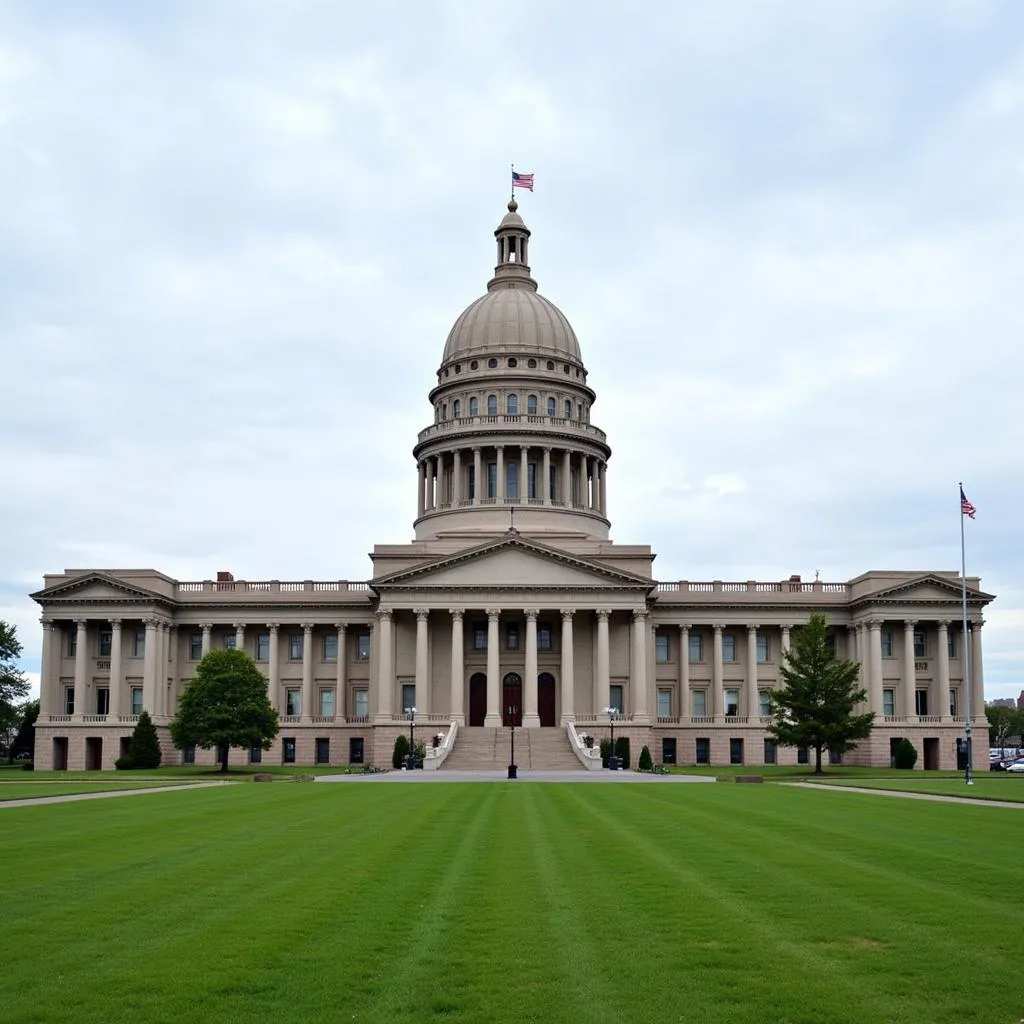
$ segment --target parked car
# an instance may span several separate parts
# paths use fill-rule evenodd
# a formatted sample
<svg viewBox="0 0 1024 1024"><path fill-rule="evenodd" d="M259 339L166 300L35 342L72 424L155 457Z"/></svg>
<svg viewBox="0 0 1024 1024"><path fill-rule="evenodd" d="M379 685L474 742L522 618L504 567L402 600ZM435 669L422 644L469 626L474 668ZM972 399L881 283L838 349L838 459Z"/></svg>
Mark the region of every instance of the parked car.
<svg viewBox="0 0 1024 1024"><path fill-rule="evenodd" d="M1019 773L1024 773L1024 759L1020 759L1013 762L1006 766L1005 770L1008 772Z"/></svg>

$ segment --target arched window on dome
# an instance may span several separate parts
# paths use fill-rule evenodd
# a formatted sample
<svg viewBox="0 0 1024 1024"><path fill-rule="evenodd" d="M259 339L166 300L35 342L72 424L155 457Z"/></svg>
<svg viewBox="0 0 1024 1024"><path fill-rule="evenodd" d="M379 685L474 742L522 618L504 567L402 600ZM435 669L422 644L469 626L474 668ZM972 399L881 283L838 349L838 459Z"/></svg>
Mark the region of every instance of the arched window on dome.
<svg viewBox="0 0 1024 1024"><path fill-rule="evenodd" d="M517 368L518 364L517 358L513 357L508 359L507 364L509 368Z"/></svg>
<svg viewBox="0 0 1024 1024"><path fill-rule="evenodd" d="M479 365L478 360L472 360L470 364L470 370L477 370Z"/></svg>
<svg viewBox="0 0 1024 1024"><path fill-rule="evenodd" d="M447 420L447 403L442 403L441 408L441 420Z"/></svg>
<svg viewBox="0 0 1024 1024"><path fill-rule="evenodd" d="M549 397L547 401L547 416L554 418L556 415L556 399L553 397Z"/></svg>
<svg viewBox="0 0 1024 1024"><path fill-rule="evenodd" d="M532 416L537 414L537 395L529 395L527 399L527 414Z"/></svg>
<svg viewBox="0 0 1024 1024"><path fill-rule="evenodd" d="M546 364L547 370L552 371L555 369L555 364L553 360L548 360Z"/></svg>
<svg viewBox="0 0 1024 1024"><path fill-rule="evenodd" d="M534 369L537 368L537 360L534 358L529 358L527 364L528 368Z"/></svg>
<svg viewBox="0 0 1024 1024"><path fill-rule="evenodd" d="M566 419L572 419L572 404L571 400L567 399L564 402L564 415Z"/></svg>
<svg viewBox="0 0 1024 1024"><path fill-rule="evenodd" d="M518 396L514 394L508 394L506 402L506 409L507 415L518 415Z"/></svg>
<svg viewBox="0 0 1024 1024"><path fill-rule="evenodd" d="M479 415L479 405L477 397L471 397L469 400L469 417L475 417Z"/></svg>
<svg viewBox="0 0 1024 1024"><path fill-rule="evenodd" d="M461 418L461 400L455 399L453 402L453 418L457 419Z"/></svg>
<svg viewBox="0 0 1024 1024"><path fill-rule="evenodd" d="M487 397L487 414L491 416L497 415L497 398L494 394Z"/></svg>
<svg viewBox="0 0 1024 1024"><path fill-rule="evenodd" d="M497 358L490 358L488 361L488 367L493 369L497 367L498 363Z"/></svg>

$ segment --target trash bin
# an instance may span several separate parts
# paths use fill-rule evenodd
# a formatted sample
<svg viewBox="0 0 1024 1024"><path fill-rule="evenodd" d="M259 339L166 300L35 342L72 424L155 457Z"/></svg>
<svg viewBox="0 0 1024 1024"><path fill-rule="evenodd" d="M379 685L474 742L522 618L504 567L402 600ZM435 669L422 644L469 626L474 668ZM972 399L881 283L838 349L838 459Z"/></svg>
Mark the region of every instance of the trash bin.
<svg viewBox="0 0 1024 1024"><path fill-rule="evenodd" d="M609 756L608 761L608 769L612 771L619 770L619 760L617 756L613 754Z"/></svg>
<svg viewBox="0 0 1024 1024"><path fill-rule="evenodd" d="M508 767L508 779L517 779L517 765L511 764Z"/></svg>

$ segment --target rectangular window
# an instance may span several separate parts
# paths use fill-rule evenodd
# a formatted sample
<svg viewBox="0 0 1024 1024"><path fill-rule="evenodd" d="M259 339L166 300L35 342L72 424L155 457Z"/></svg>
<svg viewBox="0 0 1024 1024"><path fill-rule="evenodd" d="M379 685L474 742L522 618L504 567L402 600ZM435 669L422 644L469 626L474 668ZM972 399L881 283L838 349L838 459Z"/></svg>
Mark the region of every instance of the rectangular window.
<svg viewBox="0 0 1024 1024"><path fill-rule="evenodd" d="M737 765L742 765L744 762L744 742L742 738L730 738L730 764Z"/></svg>
<svg viewBox="0 0 1024 1024"><path fill-rule="evenodd" d="M662 764L675 764L676 760L677 742L675 737L663 737L662 742Z"/></svg>
<svg viewBox="0 0 1024 1024"><path fill-rule="evenodd" d="M470 465L467 469L467 496L469 500L474 500L476 496L475 489L475 467Z"/></svg>
<svg viewBox="0 0 1024 1024"><path fill-rule="evenodd" d="M889 630L881 630L881 645L883 658L893 658L893 633Z"/></svg>
<svg viewBox="0 0 1024 1024"><path fill-rule="evenodd" d="M473 649L479 651L483 651L487 649L487 628L486 624L480 623L474 623L472 632L473 638Z"/></svg>
<svg viewBox="0 0 1024 1024"><path fill-rule="evenodd" d="M323 637L323 645L322 660L325 662L336 662L338 659L338 636L336 632L334 633L326 633Z"/></svg>
<svg viewBox="0 0 1024 1024"><path fill-rule="evenodd" d="M333 717L335 713L334 690L331 688L324 688L319 691L319 714L323 717Z"/></svg>
<svg viewBox="0 0 1024 1024"><path fill-rule="evenodd" d="M758 692L758 714L763 717L771 716L770 690L760 689Z"/></svg>
<svg viewBox="0 0 1024 1024"><path fill-rule="evenodd" d="M73 715L75 711L74 690L74 686L67 686L65 690L64 713L68 715Z"/></svg>
<svg viewBox="0 0 1024 1024"><path fill-rule="evenodd" d="M809 749L806 747L797 747L797 763L805 765L809 763Z"/></svg>
<svg viewBox="0 0 1024 1024"><path fill-rule="evenodd" d="M539 651L550 651L553 647L552 630L550 622L539 621L537 629L537 646Z"/></svg>
<svg viewBox="0 0 1024 1024"><path fill-rule="evenodd" d="M658 632L655 636L655 643L656 661L659 663L667 663L670 659L670 638L668 634Z"/></svg>
<svg viewBox="0 0 1024 1024"><path fill-rule="evenodd" d="M234 634L226 634L223 639L223 648L226 650L231 650L236 648L237 642L237 636Z"/></svg>
<svg viewBox="0 0 1024 1024"><path fill-rule="evenodd" d="M286 692L286 715L290 717L301 716L301 689L288 689Z"/></svg>
<svg viewBox="0 0 1024 1024"><path fill-rule="evenodd" d="M895 715L895 697L893 689L883 689L883 715L891 717Z"/></svg>
<svg viewBox="0 0 1024 1024"><path fill-rule="evenodd" d="M368 690L364 688L354 690L354 709L355 717L361 719L366 718L369 712L368 703Z"/></svg>
<svg viewBox="0 0 1024 1024"><path fill-rule="evenodd" d="M769 662L769 636L758 633L757 638L757 662L763 664Z"/></svg>
<svg viewBox="0 0 1024 1024"><path fill-rule="evenodd" d="M957 718L958 696L958 691L952 688L949 695L950 707L950 715Z"/></svg>
<svg viewBox="0 0 1024 1024"><path fill-rule="evenodd" d="M955 658L957 654L956 634L951 631L947 632L948 644L948 654L950 658Z"/></svg>
<svg viewBox="0 0 1024 1024"><path fill-rule="evenodd" d="M497 466L496 462L491 462L487 464L487 487L486 498L497 498Z"/></svg>
<svg viewBox="0 0 1024 1024"><path fill-rule="evenodd" d="M549 489L549 494L554 500L556 493L556 468L554 465L550 465L549 470L549 479L548 483Z"/></svg>
<svg viewBox="0 0 1024 1024"><path fill-rule="evenodd" d="M77 629L70 629L67 634L67 657L75 657L77 650Z"/></svg>
<svg viewBox="0 0 1024 1024"><path fill-rule="evenodd" d="M920 716L925 716L929 714L928 705L928 690L921 689L916 691L915 696L915 713Z"/></svg>
<svg viewBox="0 0 1024 1024"><path fill-rule="evenodd" d="M697 690L692 693L692 713L694 717L707 717L707 694L705 690Z"/></svg>
<svg viewBox="0 0 1024 1024"><path fill-rule="evenodd" d="M917 659L926 657L926 648L925 635L923 631L915 631L913 634L914 655Z"/></svg>
<svg viewBox="0 0 1024 1024"><path fill-rule="evenodd" d="M96 690L96 714L101 715L107 715L109 712L109 688L101 688Z"/></svg>
<svg viewBox="0 0 1024 1024"><path fill-rule="evenodd" d="M736 640L735 636L726 633L722 638L723 661L728 662L732 662L736 661Z"/></svg>
<svg viewBox="0 0 1024 1024"><path fill-rule="evenodd" d="M699 765L706 765L710 764L710 738L695 738L695 763Z"/></svg>
<svg viewBox="0 0 1024 1024"><path fill-rule="evenodd" d="M182 753L182 764L195 764L195 758L196 748L194 744L189 744L184 747Z"/></svg>
<svg viewBox="0 0 1024 1024"><path fill-rule="evenodd" d="M506 464L506 497L518 499L519 495L519 463L513 461Z"/></svg>
<svg viewBox="0 0 1024 1024"><path fill-rule="evenodd" d="M624 711L624 692L622 684L614 684L609 687L609 706L619 712Z"/></svg>
<svg viewBox="0 0 1024 1024"><path fill-rule="evenodd" d="M292 633L289 637L289 658L292 660L302 660L303 656L304 638L304 634L300 633Z"/></svg>
<svg viewBox="0 0 1024 1024"><path fill-rule="evenodd" d="M369 632L361 632L356 634L356 661L363 662L369 661L370 657L370 636Z"/></svg>
<svg viewBox="0 0 1024 1024"><path fill-rule="evenodd" d="M836 648L836 643L835 634L830 631L825 638L825 645L830 652L835 656Z"/></svg>
<svg viewBox="0 0 1024 1024"><path fill-rule="evenodd" d="M828 750L828 763L831 765L842 765L842 754Z"/></svg>
<svg viewBox="0 0 1024 1024"><path fill-rule="evenodd" d="M259 633L256 638L256 661L268 661L270 652L270 633Z"/></svg>
<svg viewBox="0 0 1024 1024"><path fill-rule="evenodd" d="M776 747L774 741L766 739L764 741L763 756L765 765L775 764L777 760Z"/></svg>
<svg viewBox="0 0 1024 1024"><path fill-rule="evenodd" d="M101 630L99 634L99 657L110 657L112 645L112 631L106 630Z"/></svg>
<svg viewBox="0 0 1024 1024"><path fill-rule="evenodd" d="M530 462L528 465L528 490L527 497L533 499L539 497L537 490L537 470L538 468L536 463Z"/></svg>
<svg viewBox="0 0 1024 1024"><path fill-rule="evenodd" d="M315 741L315 764L330 764L330 741L326 738L317 738Z"/></svg>
<svg viewBox="0 0 1024 1024"><path fill-rule="evenodd" d="M202 633L191 633L189 640L190 650L189 655L189 659L195 661L201 660L202 656Z"/></svg>
<svg viewBox="0 0 1024 1024"><path fill-rule="evenodd" d="M506 627L506 649L510 651L517 651L519 648L519 634L518 625L514 623L509 623Z"/></svg>
<svg viewBox="0 0 1024 1024"><path fill-rule="evenodd" d="M735 689L726 689L725 694L726 716L738 716L739 712L739 691Z"/></svg>
<svg viewBox="0 0 1024 1024"><path fill-rule="evenodd" d="M145 654L145 645L146 635L145 630L136 630L133 635L132 656L136 658L143 658Z"/></svg>
<svg viewBox="0 0 1024 1024"><path fill-rule="evenodd" d="M261 746L259 744L251 746L249 755L251 764L262 764L262 759L263 751Z"/></svg>
<svg viewBox="0 0 1024 1024"><path fill-rule="evenodd" d="M282 743L282 759L285 764L295 763L296 759L296 742L295 738L283 738Z"/></svg>
<svg viewBox="0 0 1024 1024"><path fill-rule="evenodd" d="M360 764L364 763L364 739L361 737L349 737L349 764Z"/></svg>
<svg viewBox="0 0 1024 1024"><path fill-rule="evenodd" d="M689 660L692 662L699 662L703 661L703 655L702 636L699 634L693 634L691 633L689 637Z"/></svg>
<svg viewBox="0 0 1024 1024"><path fill-rule="evenodd" d="M136 716L141 715L143 708L143 688L136 686L131 688L131 715Z"/></svg>
<svg viewBox="0 0 1024 1024"><path fill-rule="evenodd" d="M401 688L401 709L403 713L407 714L415 707L416 699L416 689L414 684L403 684Z"/></svg>
<svg viewBox="0 0 1024 1024"><path fill-rule="evenodd" d="M672 714L672 693L671 689L659 689L657 693L657 713L659 718L669 718Z"/></svg>

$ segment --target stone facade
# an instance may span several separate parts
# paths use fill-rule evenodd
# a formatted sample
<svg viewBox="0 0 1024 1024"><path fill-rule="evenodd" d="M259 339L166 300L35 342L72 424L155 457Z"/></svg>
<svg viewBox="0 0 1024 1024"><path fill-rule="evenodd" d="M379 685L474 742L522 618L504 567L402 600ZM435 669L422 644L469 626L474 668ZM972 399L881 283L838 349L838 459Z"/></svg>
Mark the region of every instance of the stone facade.
<svg viewBox="0 0 1024 1024"><path fill-rule="evenodd" d="M817 610L829 617L839 655L857 661L877 724L873 736L845 758L851 763L888 765L890 742L905 735L916 744L921 768L953 768L963 729L968 675L972 718L984 720L982 610L993 597L968 578L969 632L963 636L960 576L949 571L869 572L847 581L655 581L650 547L610 541L607 437L590 419L595 399L573 330L558 308L538 294L527 260L530 233L512 203L497 230L498 262L487 291L455 321L430 398L435 419L416 440L416 534L412 544L375 546L369 581L244 581L224 571L211 580L181 583L154 570L73 570L47 575L35 598L43 608L42 690L36 742L37 768L111 768L143 707L151 713L162 738L166 763L194 755L171 748L166 727L199 659L214 647L243 648L265 673L282 729L263 763L389 764L395 735L406 729L411 706L418 741L458 726L575 727L596 736L608 735L610 707L635 751L648 744L656 761L765 764L798 762L799 751L765 747L766 701L793 630ZM199 750L195 761L213 764L216 752ZM976 766L983 765L986 743L974 744ZM250 763L249 751L231 751L231 761Z"/></svg>

